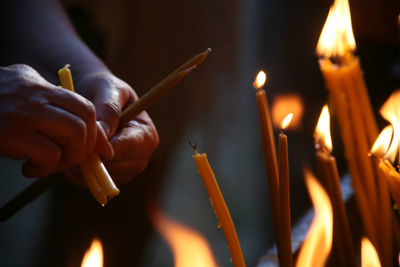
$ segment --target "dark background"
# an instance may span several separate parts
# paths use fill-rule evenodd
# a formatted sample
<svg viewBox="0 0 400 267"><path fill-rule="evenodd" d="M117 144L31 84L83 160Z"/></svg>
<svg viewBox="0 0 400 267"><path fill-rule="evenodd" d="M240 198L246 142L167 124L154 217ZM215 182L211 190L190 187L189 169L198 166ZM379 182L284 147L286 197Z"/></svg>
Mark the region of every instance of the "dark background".
<svg viewBox="0 0 400 267"><path fill-rule="evenodd" d="M207 1L132 1L126 0L108 1L70 1L64 3L71 18L81 36L88 44L107 64L114 73L129 83L141 95L170 72L193 55L209 47L213 50L208 59L174 89L148 110L160 134L160 145L146 171L120 190L121 194L104 208L100 207L85 189L77 188L63 181L32 205L27 207L7 222L0 225L0 260L7 266L79 266L83 255L95 235L102 240L105 252L105 266L173 266L173 258L168 246L153 230L148 218L147 205L156 202L166 214L201 233L208 240L219 266L231 266L229 254L222 231L216 227L217 222L206 192L192 159L193 151L187 143L191 140L197 143L201 152L207 153L236 226L248 266L254 266L274 241L273 231L254 91L251 85L258 70L263 69L268 73L267 93L271 104L279 97L296 94L302 99L304 110L300 127L288 131L291 172L292 216L295 221L309 206L301 173L303 166L314 166L314 158L312 134L321 109L327 98L314 50L331 2L318 0L300 1L289 0ZM398 0L350 1L355 38L372 103L378 119L378 109L393 90L400 87L399 40L397 17L400 11ZM1 159L2 181L0 204L4 203L31 182L18 173L19 162ZM341 173L346 172L336 125L332 123L334 153L339 160ZM385 123L379 119L381 127Z"/></svg>

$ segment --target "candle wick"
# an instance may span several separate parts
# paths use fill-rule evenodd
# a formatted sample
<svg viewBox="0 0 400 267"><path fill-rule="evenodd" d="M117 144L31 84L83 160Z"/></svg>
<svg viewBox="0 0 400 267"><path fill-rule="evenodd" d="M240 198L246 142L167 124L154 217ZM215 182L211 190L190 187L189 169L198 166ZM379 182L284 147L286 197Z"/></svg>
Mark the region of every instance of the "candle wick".
<svg viewBox="0 0 400 267"><path fill-rule="evenodd" d="M189 140L189 145L193 148L196 154L198 154L198 149L197 144L190 141Z"/></svg>

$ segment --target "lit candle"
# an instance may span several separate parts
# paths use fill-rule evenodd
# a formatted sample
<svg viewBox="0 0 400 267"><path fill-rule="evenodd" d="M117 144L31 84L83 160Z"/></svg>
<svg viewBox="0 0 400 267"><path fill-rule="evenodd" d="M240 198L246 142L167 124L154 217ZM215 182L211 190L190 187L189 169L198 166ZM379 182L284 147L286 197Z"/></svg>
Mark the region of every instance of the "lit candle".
<svg viewBox="0 0 400 267"><path fill-rule="evenodd" d="M276 152L275 144L272 125L269 107L265 90L262 88L267 78L265 72L260 71L257 76L253 84L253 85L256 90L256 96L261 132L265 164L267 172L267 178L269 190L270 201L274 224L276 238L278 251L279 262L281 263L285 261L284 257L287 257L283 253L284 250L280 227L280 215L279 192L279 176Z"/></svg>
<svg viewBox="0 0 400 267"><path fill-rule="evenodd" d="M280 181L279 180L280 211L280 216L281 227L279 228L281 232L280 236L282 237L283 248L281 253L285 257L281 257L284 262L280 262L280 266L293 266L293 261L291 243L291 232L290 197L290 190L289 171L288 148L288 144L287 135L283 132L289 125L293 117L293 113L289 113L282 122L281 127L281 131L279 135L279 175Z"/></svg>
<svg viewBox="0 0 400 267"><path fill-rule="evenodd" d="M314 134L319 175L330 198L332 205L334 222L333 231L333 242L338 262L342 266L356 266L352 237L340 186L340 180L335 158L331 154L332 148L332 144L330 132L330 117L327 105L325 105L322 110Z"/></svg>
<svg viewBox="0 0 400 267"><path fill-rule="evenodd" d="M236 230L222 194L220 190L213 171L207 159L207 155L205 153L199 154L198 150L196 145L190 143L194 149L195 153L193 157L195 161L196 165L204 183L213 207L219 222L219 224L223 230L232 258L233 264L236 267L246 267Z"/></svg>

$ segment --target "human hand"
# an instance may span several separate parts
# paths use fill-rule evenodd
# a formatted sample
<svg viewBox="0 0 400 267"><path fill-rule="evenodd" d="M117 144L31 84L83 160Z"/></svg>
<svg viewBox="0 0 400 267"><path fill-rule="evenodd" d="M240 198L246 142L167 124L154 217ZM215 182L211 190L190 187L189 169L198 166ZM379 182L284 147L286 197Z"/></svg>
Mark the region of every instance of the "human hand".
<svg viewBox="0 0 400 267"><path fill-rule="evenodd" d="M36 177L43 176L69 168L81 162L86 156L94 151L106 158L113 158L112 148L101 128L97 127L95 109L92 103L83 97L70 91L59 88L48 82L33 69L26 65L19 64L6 67L0 67L0 155L16 159L27 159L22 167L23 174L28 177Z"/></svg>
<svg viewBox="0 0 400 267"><path fill-rule="evenodd" d="M93 102L96 109L97 119L102 126L114 149L115 155L113 159L104 161L106 167L115 183L119 185L126 184L135 176L142 172L147 166L149 161L159 142L157 131L152 121L146 112L139 114L135 119L130 121L125 125L118 127L120 115L123 108L137 100L137 95L129 85L112 74L107 72L100 72L84 76L75 83L77 91L85 97Z"/></svg>

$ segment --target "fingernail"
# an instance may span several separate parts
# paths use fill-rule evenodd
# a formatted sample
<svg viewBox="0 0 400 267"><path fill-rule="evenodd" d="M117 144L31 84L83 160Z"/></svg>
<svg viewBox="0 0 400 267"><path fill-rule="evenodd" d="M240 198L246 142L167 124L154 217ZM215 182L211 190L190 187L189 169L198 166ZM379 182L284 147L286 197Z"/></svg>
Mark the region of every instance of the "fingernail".
<svg viewBox="0 0 400 267"><path fill-rule="evenodd" d="M103 121L98 121L98 124L99 122L101 126L105 133L108 139L109 137L110 139L110 128L107 123L106 123Z"/></svg>

